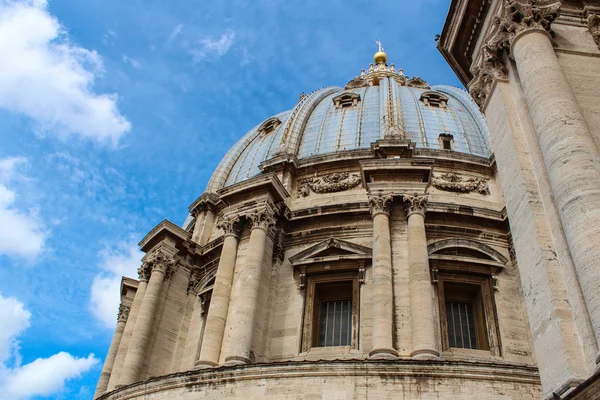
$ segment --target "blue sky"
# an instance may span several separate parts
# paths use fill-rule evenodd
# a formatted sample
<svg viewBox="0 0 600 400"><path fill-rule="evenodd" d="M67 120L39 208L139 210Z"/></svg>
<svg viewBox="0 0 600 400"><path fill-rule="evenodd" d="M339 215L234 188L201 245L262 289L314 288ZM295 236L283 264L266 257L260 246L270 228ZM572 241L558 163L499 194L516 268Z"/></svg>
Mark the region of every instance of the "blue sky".
<svg viewBox="0 0 600 400"><path fill-rule="evenodd" d="M164 217L182 225L190 203L200 195L221 157L245 132L264 119L294 106L300 94L329 85L342 86L370 64L377 39L382 41L391 62L411 76L416 74L432 84L461 85L435 47L434 36L441 31L450 0L388 1L288 1L32 0L0 0L0 400L39 398L68 399L91 398L115 326L120 275L134 275L141 256L136 243Z"/></svg>

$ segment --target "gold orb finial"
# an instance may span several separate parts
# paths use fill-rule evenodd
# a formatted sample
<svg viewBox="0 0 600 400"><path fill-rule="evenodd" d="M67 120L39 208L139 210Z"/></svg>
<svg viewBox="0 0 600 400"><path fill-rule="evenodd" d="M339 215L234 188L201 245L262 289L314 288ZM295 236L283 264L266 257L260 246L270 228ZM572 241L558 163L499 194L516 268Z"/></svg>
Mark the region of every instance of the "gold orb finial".
<svg viewBox="0 0 600 400"><path fill-rule="evenodd" d="M374 57L374 61L376 65L382 63L386 64L387 60L387 54L385 53L381 43L378 39L376 42L378 46L378 52L375 53Z"/></svg>

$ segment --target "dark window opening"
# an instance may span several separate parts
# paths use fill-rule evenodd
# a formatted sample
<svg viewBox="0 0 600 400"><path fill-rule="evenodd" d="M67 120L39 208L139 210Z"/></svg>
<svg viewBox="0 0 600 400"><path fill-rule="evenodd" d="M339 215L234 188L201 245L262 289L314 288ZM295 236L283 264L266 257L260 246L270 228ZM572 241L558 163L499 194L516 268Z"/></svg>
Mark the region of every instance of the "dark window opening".
<svg viewBox="0 0 600 400"><path fill-rule="evenodd" d="M442 140L443 144L443 149L446 150L451 150L451 141L448 139L444 139Z"/></svg>
<svg viewBox="0 0 600 400"><path fill-rule="evenodd" d="M314 321L318 321L315 325L316 331L313 336L313 347L349 346L352 344L353 294L353 284L351 280L347 282L325 283L315 285L315 292Z"/></svg>
<svg viewBox="0 0 600 400"><path fill-rule="evenodd" d="M448 346L452 348L478 349L489 350L489 346L488 339L483 302L483 298L480 285L476 285L451 282L444 282L445 311Z"/></svg>

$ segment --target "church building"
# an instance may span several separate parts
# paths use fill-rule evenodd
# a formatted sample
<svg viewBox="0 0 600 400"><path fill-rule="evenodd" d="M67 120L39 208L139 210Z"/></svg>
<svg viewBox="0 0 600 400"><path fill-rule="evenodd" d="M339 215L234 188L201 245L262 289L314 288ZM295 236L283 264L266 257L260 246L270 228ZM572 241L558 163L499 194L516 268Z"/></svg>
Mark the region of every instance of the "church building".
<svg viewBox="0 0 600 400"><path fill-rule="evenodd" d="M576 399L600 399L600 137L600 0L453 0L437 46L469 91L446 85L431 85L419 76L407 76L389 60L380 44L371 65L341 87L326 87L300 96L293 108L262 121L242 137L222 159L203 193L189 206L189 216L182 227L164 219L140 241L143 256L138 279L123 278L117 325L94 397L100 399Z"/></svg>

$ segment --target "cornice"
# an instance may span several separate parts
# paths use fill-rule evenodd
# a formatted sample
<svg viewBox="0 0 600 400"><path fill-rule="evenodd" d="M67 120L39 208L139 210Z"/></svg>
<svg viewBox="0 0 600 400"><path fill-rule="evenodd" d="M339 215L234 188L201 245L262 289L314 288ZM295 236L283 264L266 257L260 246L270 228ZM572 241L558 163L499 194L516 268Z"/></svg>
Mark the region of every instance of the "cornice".
<svg viewBox="0 0 600 400"><path fill-rule="evenodd" d="M155 227L143 238L139 244L142 251L147 252L152 248L157 240L161 239L161 236L165 236L173 238L177 242L188 240L191 236L191 233L186 231L173 223L165 219L161 222Z"/></svg>

